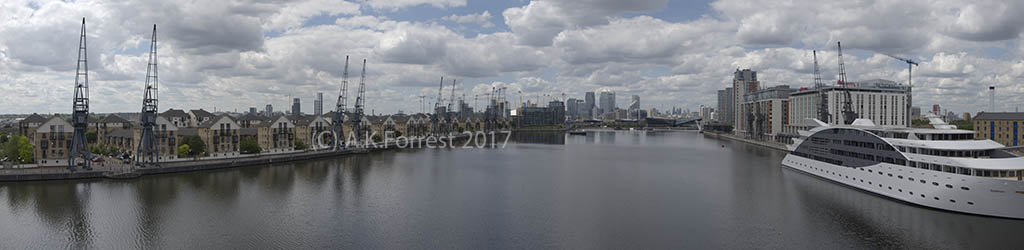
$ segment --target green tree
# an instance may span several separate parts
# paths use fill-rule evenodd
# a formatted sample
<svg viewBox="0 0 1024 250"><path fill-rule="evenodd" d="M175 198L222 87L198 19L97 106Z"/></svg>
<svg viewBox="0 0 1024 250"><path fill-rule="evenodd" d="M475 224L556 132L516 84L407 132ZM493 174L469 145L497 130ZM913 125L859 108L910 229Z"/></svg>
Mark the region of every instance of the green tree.
<svg viewBox="0 0 1024 250"><path fill-rule="evenodd" d="M188 154L190 149L189 145L185 144L183 144L178 147L178 151L177 155L179 158L183 158L188 157Z"/></svg>
<svg viewBox="0 0 1024 250"><path fill-rule="evenodd" d="M0 132L0 143L5 143L10 139L7 137L11 136L6 132Z"/></svg>
<svg viewBox="0 0 1024 250"><path fill-rule="evenodd" d="M240 141L239 148L242 154L255 154L259 153L263 150L262 149L255 138L245 138Z"/></svg>
<svg viewBox="0 0 1024 250"><path fill-rule="evenodd" d="M86 135L87 143L89 144L93 144L97 142L97 132L93 131L89 131L88 133L87 131L85 137Z"/></svg>
<svg viewBox="0 0 1024 250"><path fill-rule="evenodd" d="M4 143L3 144L2 150L4 156L9 158L9 160L12 160L17 159L18 155L19 157L19 152L18 143L16 139L11 139Z"/></svg>
<svg viewBox="0 0 1024 250"><path fill-rule="evenodd" d="M375 142L380 142L384 139L379 135L374 135L370 138Z"/></svg>
<svg viewBox="0 0 1024 250"><path fill-rule="evenodd" d="M34 147L30 142L29 138L21 135L17 142L18 155L21 159L23 164L30 163L34 162Z"/></svg>
<svg viewBox="0 0 1024 250"><path fill-rule="evenodd" d="M295 145L295 149L298 150L304 150L309 148L309 147L304 141L300 140L296 140Z"/></svg>
<svg viewBox="0 0 1024 250"><path fill-rule="evenodd" d="M192 156L200 156L205 155L206 151L206 146L202 139L197 135L190 135L192 136L187 136L182 139L181 144L184 145L188 145L191 150L191 152L187 155Z"/></svg>

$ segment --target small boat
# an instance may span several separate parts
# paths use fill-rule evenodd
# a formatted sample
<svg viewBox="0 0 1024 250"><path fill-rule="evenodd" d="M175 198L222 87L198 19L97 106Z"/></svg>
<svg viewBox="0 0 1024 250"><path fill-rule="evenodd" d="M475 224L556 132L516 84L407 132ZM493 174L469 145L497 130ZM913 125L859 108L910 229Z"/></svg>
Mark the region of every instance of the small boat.
<svg viewBox="0 0 1024 250"><path fill-rule="evenodd" d="M567 133L570 135L586 135L586 131L582 130L572 130Z"/></svg>

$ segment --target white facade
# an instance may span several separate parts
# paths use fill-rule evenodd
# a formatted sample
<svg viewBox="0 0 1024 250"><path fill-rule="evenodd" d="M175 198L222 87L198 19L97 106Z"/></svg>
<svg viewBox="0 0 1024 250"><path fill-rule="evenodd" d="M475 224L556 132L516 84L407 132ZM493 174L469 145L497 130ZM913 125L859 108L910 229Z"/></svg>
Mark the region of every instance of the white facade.
<svg viewBox="0 0 1024 250"><path fill-rule="evenodd" d="M909 127L907 104L907 87L883 80L874 80L860 83L853 87L849 88L852 102L852 109L860 118L873 120L877 125L884 126ZM804 120L817 118L818 102L819 97L817 91L810 90L795 93L790 96L789 106L790 111L789 124L805 124ZM828 111L831 116L829 124L838 126L842 121L842 111L845 98L843 89L830 87L825 89L828 101Z"/></svg>

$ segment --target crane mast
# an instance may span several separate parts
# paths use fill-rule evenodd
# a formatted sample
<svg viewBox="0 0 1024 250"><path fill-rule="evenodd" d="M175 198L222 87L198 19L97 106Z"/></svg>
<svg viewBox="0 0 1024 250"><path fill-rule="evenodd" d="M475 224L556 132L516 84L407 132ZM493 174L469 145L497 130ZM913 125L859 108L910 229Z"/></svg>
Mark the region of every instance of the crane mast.
<svg viewBox="0 0 1024 250"><path fill-rule="evenodd" d="M138 146L136 154L136 161L140 166L155 165L159 163L159 147L157 147L157 139L154 130L156 124L158 105L157 39L156 26L154 23L151 41L151 49L148 62L143 101L143 105L140 118L142 127L141 132L140 144Z"/></svg>
<svg viewBox="0 0 1024 250"><path fill-rule="evenodd" d="M350 117L352 124L352 132L355 133L356 143L358 143L361 135L363 132L361 126L360 127L363 116L364 101L365 76L366 72L366 59L364 59L363 64L357 95L353 109L352 115Z"/></svg>
<svg viewBox="0 0 1024 250"><path fill-rule="evenodd" d="M841 43L837 41L838 51L839 73L839 78L838 82L843 88L844 101L842 114L844 119L843 124L852 124L854 120L858 119L858 114L852 110L852 98L848 86L842 52L841 47Z"/></svg>
<svg viewBox="0 0 1024 250"><path fill-rule="evenodd" d="M86 132L88 125L89 101L89 93L87 55L86 45L87 39L86 33L85 18L83 18L82 23L79 49L78 54L73 102L72 126L74 130L68 156L68 169L74 172L76 164L80 158L82 161L80 165L83 169L91 170L91 155L87 145Z"/></svg>
<svg viewBox="0 0 1024 250"><path fill-rule="evenodd" d="M348 68L349 62L349 56L346 56L342 81L340 88L340 92L337 100L335 112L332 118L333 132L335 136L334 146L336 150L345 146L344 142L345 138L343 126L347 103Z"/></svg>
<svg viewBox="0 0 1024 250"><path fill-rule="evenodd" d="M822 81L819 67L816 55L816 50L813 51L814 65L814 84L819 96L819 105L817 114L820 121L826 123L830 123L830 119L831 115L828 109L828 98L827 94L824 89L825 89L824 83Z"/></svg>
<svg viewBox="0 0 1024 250"><path fill-rule="evenodd" d="M432 117L433 129L435 134L440 134L439 121L440 117L443 113L443 109L441 105L442 101L443 85L444 81L443 80L443 76L441 76L440 79L438 95L437 101L434 104L434 116Z"/></svg>

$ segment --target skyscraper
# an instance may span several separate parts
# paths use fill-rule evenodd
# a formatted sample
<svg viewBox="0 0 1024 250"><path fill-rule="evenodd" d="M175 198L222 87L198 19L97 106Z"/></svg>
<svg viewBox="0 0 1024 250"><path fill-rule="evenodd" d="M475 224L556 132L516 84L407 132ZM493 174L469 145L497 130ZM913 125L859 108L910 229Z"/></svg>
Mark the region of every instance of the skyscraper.
<svg viewBox="0 0 1024 250"><path fill-rule="evenodd" d="M741 109L744 98L746 94L751 93L757 90L759 85L756 72L749 69L745 69L741 70L737 69L734 73L732 102L733 104L733 122L734 132L738 134L746 132L748 124L746 124L747 116L750 112L746 110Z"/></svg>
<svg viewBox="0 0 1024 250"><path fill-rule="evenodd" d="M578 118L579 111L579 107L578 100L574 98L569 98L566 103L566 115L570 120L574 120Z"/></svg>
<svg viewBox="0 0 1024 250"><path fill-rule="evenodd" d="M583 113L584 118L587 119L593 119L593 116L598 115L593 113L593 110L596 106L595 93L593 92L586 92L585 95L584 104L582 108L581 109Z"/></svg>
<svg viewBox="0 0 1024 250"><path fill-rule="evenodd" d="M300 98L294 98L291 112L292 115L301 115L300 100Z"/></svg>
<svg viewBox="0 0 1024 250"><path fill-rule="evenodd" d="M250 107L249 110L249 114L252 115L256 115L257 113L257 108L255 107Z"/></svg>
<svg viewBox="0 0 1024 250"><path fill-rule="evenodd" d="M600 94L600 107L603 113L614 113L616 108L615 99L615 93L610 91L602 91Z"/></svg>
<svg viewBox="0 0 1024 250"><path fill-rule="evenodd" d="M323 113L323 93L318 91L316 99L314 101L314 114L317 115L322 115Z"/></svg>
<svg viewBox="0 0 1024 250"><path fill-rule="evenodd" d="M267 104L264 111L265 111L265 116L269 117L273 116L273 108L271 104Z"/></svg>
<svg viewBox="0 0 1024 250"><path fill-rule="evenodd" d="M632 95L631 98L630 107L629 105L629 110L639 110L640 108L640 97L637 95Z"/></svg>
<svg viewBox="0 0 1024 250"><path fill-rule="evenodd" d="M719 122L729 124L733 124L733 104L732 102L733 88L729 87L722 90L718 90L718 107L717 105L718 116L717 118Z"/></svg>

